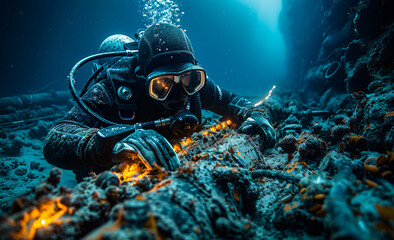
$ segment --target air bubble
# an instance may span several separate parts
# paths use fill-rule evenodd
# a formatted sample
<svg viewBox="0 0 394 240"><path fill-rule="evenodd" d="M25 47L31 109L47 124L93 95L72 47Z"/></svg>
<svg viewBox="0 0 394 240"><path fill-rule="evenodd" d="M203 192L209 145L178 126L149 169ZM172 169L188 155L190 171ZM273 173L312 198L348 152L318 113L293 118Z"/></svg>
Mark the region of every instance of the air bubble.
<svg viewBox="0 0 394 240"><path fill-rule="evenodd" d="M180 16L184 14L184 12L183 11L180 15L180 10L178 4L174 3L174 0L143 0L144 2L143 17L145 18L146 22L150 22L145 26L148 27L154 25L158 23L167 23L172 24L181 22L180 21Z"/></svg>

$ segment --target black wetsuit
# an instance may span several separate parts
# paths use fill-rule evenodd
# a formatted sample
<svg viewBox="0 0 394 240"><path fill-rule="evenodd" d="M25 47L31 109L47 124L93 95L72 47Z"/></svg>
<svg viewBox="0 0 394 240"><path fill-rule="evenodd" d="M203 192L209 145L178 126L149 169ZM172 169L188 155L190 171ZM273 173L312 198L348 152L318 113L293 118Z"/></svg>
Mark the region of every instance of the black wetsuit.
<svg viewBox="0 0 394 240"><path fill-rule="evenodd" d="M101 80L89 89L82 99L87 105L97 113L109 120L121 124L131 124L155 120L164 117L171 116L175 114L164 110L147 95L145 88L145 79L136 75L135 70L137 63L134 57L123 57L110 67L107 67L101 76ZM105 170L96 161L98 157L94 149L95 135L98 130L104 126L88 115L78 106L75 105L72 109L63 119L52 127L46 139L44 149L44 155L48 162L60 168L76 170L81 169L88 169L97 172ZM230 92L222 89L211 80L209 78L200 93L201 101L201 107L240 123L245 121L239 112L253 105L249 101ZM126 101L119 98L117 91L121 86L126 86L132 90L133 94L130 100ZM166 137L172 137L166 133L168 129L156 130ZM134 120L124 120L126 117Z"/></svg>

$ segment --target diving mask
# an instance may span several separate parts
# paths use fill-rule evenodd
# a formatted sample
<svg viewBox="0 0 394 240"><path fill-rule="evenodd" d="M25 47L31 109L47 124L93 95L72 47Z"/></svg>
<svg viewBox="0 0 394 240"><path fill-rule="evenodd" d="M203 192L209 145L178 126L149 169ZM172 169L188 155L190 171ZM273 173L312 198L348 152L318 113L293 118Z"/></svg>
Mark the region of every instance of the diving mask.
<svg viewBox="0 0 394 240"><path fill-rule="evenodd" d="M190 96L193 95L203 88L206 82L206 74L204 69L196 65L192 65L179 71L173 72L174 71L168 72L156 71L148 75L148 86L149 96L156 100L160 101L164 101L169 95L175 83L176 84L181 83L186 94Z"/></svg>

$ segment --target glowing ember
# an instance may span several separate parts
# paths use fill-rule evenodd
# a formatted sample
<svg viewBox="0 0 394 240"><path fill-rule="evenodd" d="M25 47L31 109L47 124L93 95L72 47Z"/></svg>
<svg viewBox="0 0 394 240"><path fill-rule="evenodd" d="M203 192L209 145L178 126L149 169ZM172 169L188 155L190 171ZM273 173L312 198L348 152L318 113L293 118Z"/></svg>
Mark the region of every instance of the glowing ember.
<svg viewBox="0 0 394 240"><path fill-rule="evenodd" d="M120 167L120 173L116 173L119 177L121 181L126 182L136 181L143 178L144 176L148 174L150 167L149 168L144 164L142 160L140 162L136 161L132 162L128 161L122 163Z"/></svg>
<svg viewBox="0 0 394 240"><path fill-rule="evenodd" d="M195 141L194 141L190 138L188 138L183 141L179 143L174 145L173 148L176 153L177 153L178 157L181 157L187 155L187 150L191 148L194 145ZM207 132L206 136L208 134Z"/></svg>
<svg viewBox="0 0 394 240"><path fill-rule="evenodd" d="M187 146L188 145L189 145L193 143L194 142L191 138L187 138L185 142Z"/></svg>
<svg viewBox="0 0 394 240"><path fill-rule="evenodd" d="M46 203L40 206L30 214L30 218L31 220L35 219L28 232L26 238L29 239L33 239L35 235L37 229L40 228L46 227L57 220L57 219L63 215L67 212L68 208L61 203L59 197L58 199L49 201Z"/></svg>
<svg viewBox="0 0 394 240"><path fill-rule="evenodd" d="M59 199L58 199L53 203L52 201L48 203L49 204L45 206L44 205L42 213L40 210L40 218L34 222L33 226L37 227L38 228L47 226L53 222L67 211L67 207L62 204L61 204Z"/></svg>
<svg viewBox="0 0 394 240"><path fill-rule="evenodd" d="M181 150L180 146L178 145L180 144L175 144L173 147L174 151L177 153L179 153Z"/></svg>

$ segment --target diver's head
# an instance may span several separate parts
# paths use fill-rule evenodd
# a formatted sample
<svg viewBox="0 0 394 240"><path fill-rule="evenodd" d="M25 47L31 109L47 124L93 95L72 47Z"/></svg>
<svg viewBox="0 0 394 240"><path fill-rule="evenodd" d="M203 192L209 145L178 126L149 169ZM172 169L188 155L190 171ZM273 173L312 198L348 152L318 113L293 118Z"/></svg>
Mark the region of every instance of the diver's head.
<svg viewBox="0 0 394 240"><path fill-rule="evenodd" d="M148 95L166 109L175 112L185 109L189 97L197 93L205 85L206 79L206 74L203 68L197 65L192 46L189 39L182 29L174 25L166 23L159 23L147 28L140 40L138 49L141 71L147 79L146 83Z"/></svg>
<svg viewBox="0 0 394 240"><path fill-rule="evenodd" d="M106 38L101 44L99 48L99 53L113 52L116 51L125 51L126 49L124 45L135 41L132 38L125 35L120 34L116 34ZM112 58L100 58L98 61L98 65L102 65Z"/></svg>

